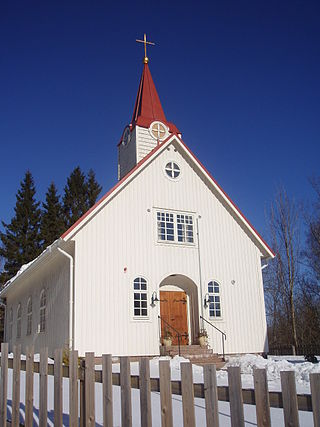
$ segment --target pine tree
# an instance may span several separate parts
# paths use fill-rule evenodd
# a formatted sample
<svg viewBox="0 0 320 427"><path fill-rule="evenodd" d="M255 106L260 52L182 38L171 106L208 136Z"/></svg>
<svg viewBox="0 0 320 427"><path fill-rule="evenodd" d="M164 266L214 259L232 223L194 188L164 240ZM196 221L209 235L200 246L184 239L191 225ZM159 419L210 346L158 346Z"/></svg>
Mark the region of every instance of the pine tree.
<svg viewBox="0 0 320 427"><path fill-rule="evenodd" d="M69 227L73 224L87 211L88 207L87 201L88 197L88 188L85 175L82 172L79 166L74 169L70 175L67 180L67 184L64 190L63 205L65 224L66 227Z"/></svg>
<svg viewBox="0 0 320 427"><path fill-rule="evenodd" d="M88 173L87 180L87 195L88 201L87 199L88 205L88 209L94 205L102 189L102 188L96 180L94 171L91 168Z"/></svg>
<svg viewBox="0 0 320 427"><path fill-rule="evenodd" d="M64 231L65 227L63 216L63 211L56 188L53 182L50 185L46 194L46 201L43 205L43 211L42 215L40 231L43 242L43 248L45 248L58 238L59 238Z"/></svg>
<svg viewBox="0 0 320 427"><path fill-rule="evenodd" d="M2 243L0 250L0 256L4 258L4 269L0 276L0 282L4 283L10 278L15 275L21 266L29 262L38 256L41 251L41 239L39 233L39 229L41 216L41 212L39 208L39 203L35 199L35 195L36 191L32 175L27 171L16 196L15 214L9 224L2 222L3 227L5 231L0 233L0 239Z"/></svg>

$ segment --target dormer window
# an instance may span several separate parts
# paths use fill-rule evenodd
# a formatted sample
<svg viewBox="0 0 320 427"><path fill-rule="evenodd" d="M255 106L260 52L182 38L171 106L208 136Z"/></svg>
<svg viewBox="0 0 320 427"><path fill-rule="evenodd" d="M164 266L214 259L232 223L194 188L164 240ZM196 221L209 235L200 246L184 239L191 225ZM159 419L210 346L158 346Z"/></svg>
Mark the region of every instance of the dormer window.
<svg viewBox="0 0 320 427"><path fill-rule="evenodd" d="M159 122L153 122L150 127L149 130L153 138L157 139L158 140L162 140L166 137L168 132L166 127L163 123Z"/></svg>

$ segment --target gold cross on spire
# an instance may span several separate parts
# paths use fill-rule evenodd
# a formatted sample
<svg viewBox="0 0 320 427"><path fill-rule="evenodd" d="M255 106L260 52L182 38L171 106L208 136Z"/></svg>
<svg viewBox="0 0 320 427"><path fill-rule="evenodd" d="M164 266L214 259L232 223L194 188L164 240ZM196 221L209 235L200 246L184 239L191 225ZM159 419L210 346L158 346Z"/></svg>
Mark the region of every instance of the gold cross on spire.
<svg viewBox="0 0 320 427"><path fill-rule="evenodd" d="M144 35L144 39L142 40L136 39L136 42L144 43L144 53L145 51L144 59L144 63L146 64L148 63L147 50L147 44L151 45L155 45L155 43L147 41L147 38L145 33Z"/></svg>

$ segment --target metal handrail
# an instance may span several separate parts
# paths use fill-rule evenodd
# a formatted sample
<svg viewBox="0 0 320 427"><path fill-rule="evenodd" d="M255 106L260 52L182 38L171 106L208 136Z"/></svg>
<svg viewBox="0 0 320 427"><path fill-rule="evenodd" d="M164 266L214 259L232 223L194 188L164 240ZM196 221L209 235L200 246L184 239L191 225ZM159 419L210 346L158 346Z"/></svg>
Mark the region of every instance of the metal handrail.
<svg viewBox="0 0 320 427"><path fill-rule="evenodd" d="M165 320L159 315L158 314L158 319L160 319L162 321L168 326L175 332L176 332L178 339L178 350L179 356L181 356L180 345L180 337L185 336L185 334L180 334L178 330L177 330ZM161 332L161 327L160 330Z"/></svg>
<svg viewBox="0 0 320 427"><path fill-rule="evenodd" d="M204 320L207 323L214 328L219 332L221 333L222 343L223 356L223 360L225 360L225 356L224 343L224 339L225 341L227 337L226 334L214 325L202 316L200 314L200 319Z"/></svg>

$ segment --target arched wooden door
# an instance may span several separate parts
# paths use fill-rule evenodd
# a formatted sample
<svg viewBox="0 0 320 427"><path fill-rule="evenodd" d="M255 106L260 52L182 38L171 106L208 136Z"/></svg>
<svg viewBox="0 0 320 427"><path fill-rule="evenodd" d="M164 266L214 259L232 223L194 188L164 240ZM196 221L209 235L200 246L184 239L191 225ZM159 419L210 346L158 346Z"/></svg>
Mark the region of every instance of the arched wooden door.
<svg viewBox="0 0 320 427"><path fill-rule="evenodd" d="M180 342L181 345L187 345L189 341L188 327L187 306L187 294L183 291L160 291L160 317L165 321L161 321L161 337L165 336L166 330L168 330L172 333L173 337L172 342L173 345L178 345L178 335L164 322L166 322L170 325L182 335Z"/></svg>

